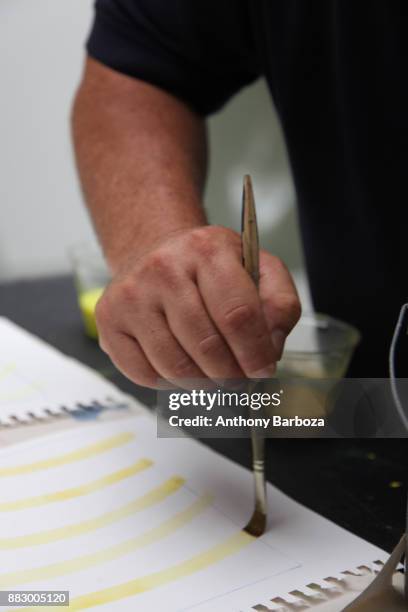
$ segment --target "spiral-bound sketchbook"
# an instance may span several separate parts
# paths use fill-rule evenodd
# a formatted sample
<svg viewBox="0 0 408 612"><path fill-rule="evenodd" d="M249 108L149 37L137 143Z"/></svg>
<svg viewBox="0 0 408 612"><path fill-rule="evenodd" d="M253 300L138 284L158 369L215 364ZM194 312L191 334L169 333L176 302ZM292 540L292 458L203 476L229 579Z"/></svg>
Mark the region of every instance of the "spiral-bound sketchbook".
<svg viewBox="0 0 408 612"><path fill-rule="evenodd" d="M241 531L252 509L252 479L250 473L195 441L184 439L157 439L155 421L141 410L139 416L98 424L85 422L78 428L0 451L0 590L39 590L70 591L70 610L98 609L112 611L146 612L194 610L202 612L247 612L257 610L306 610L334 597L351 581L343 572L358 573L361 566L370 568L387 556L382 551L296 503L268 484L269 518L268 530L262 538L254 539Z"/></svg>
<svg viewBox="0 0 408 612"><path fill-rule="evenodd" d="M114 386L96 372L64 354L16 325L7 319L0 317L0 425L12 425L34 419L45 419L68 412L74 412L94 407L114 405L122 399Z"/></svg>
<svg viewBox="0 0 408 612"><path fill-rule="evenodd" d="M0 590L39 590L70 591L70 610L99 609L110 611L148 612L194 610L201 612L230 612L305 610L317 605L320 611L344 590L353 589L351 573L370 572L387 554L290 499L268 483L269 522L266 534L257 540L242 531L253 505L252 474L192 439L157 439L155 418L140 405L135 416L101 423L84 422L77 428L13 446L0 451ZM78 403L113 398L120 403L133 402L99 377L70 360L2 321L0 337L13 345L1 353L4 365L0 406L6 418L22 416L21 407L30 412L73 408ZM3 386L12 365L15 378ZM17 337L26 358L17 353ZM22 382L27 395L19 391Z"/></svg>

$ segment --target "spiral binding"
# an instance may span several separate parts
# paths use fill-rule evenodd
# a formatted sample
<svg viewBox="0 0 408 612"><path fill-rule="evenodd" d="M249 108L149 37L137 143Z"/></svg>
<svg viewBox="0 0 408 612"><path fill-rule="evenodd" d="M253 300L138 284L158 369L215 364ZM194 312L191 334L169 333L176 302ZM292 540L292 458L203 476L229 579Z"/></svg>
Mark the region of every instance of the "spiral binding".
<svg viewBox="0 0 408 612"><path fill-rule="evenodd" d="M361 590L362 580L363 582L363 589L381 569L384 564L377 560L368 565L360 566L352 571L345 571L326 578L316 583L310 583L301 589L293 590L284 597L275 597L269 600L261 601L251 607L239 612L297 612L315 608L320 611L324 603L334 603L337 599L339 602L339 612L343 609L344 605L341 601L344 595L350 593L350 590L357 592Z"/></svg>
<svg viewBox="0 0 408 612"><path fill-rule="evenodd" d="M46 422L55 419L70 416L82 417L89 416L94 416L103 411L111 409L120 409L127 408L128 404L111 397L106 397L103 399L92 399L86 403L79 402L72 405L48 406L39 407L22 415L10 414L4 417L0 415L0 428L11 428L38 422Z"/></svg>

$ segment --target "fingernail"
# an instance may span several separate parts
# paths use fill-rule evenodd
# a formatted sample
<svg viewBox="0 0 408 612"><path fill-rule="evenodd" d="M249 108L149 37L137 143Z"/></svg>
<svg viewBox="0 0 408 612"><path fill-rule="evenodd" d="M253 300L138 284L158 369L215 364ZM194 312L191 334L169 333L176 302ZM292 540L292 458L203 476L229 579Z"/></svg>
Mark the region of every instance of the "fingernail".
<svg viewBox="0 0 408 612"><path fill-rule="evenodd" d="M277 364L273 363L263 368L258 370L250 373L248 377L255 379L259 378L260 379L271 378L274 374L276 370L276 365Z"/></svg>
<svg viewBox="0 0 408 612"><path fill-rule="evenodd" d="M280 360L282 356L284 345L286 338L286 334L282 330L276 329L278 330L273 331L271 335L272 342L277 354L277 359Z"/></svg>

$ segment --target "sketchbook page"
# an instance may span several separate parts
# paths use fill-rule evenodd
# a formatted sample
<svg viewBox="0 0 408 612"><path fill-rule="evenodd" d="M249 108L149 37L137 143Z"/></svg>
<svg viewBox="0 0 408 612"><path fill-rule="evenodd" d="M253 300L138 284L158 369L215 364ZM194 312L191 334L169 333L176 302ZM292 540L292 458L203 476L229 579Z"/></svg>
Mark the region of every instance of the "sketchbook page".
<svg viewBox="0 0 408 612"><path fill-rule="evenodd" d="M261 540L269 545L273 546L297 561L298 567L278 577L259 582L251 587L241 590L237 595L246 606L259 602L257 597L268 599L272 596L283 596L291 591L313 582L320 582L326 577L342 577L342 572L354 569L362 565L371 566L374 561L385 561L388 557L387 553L296 502L268 482L267 487L268 513L268 528ZM157 438L151 442L161 449L161 453L171 455L173 465L184 465L184 472L190 475L191 480L202 488L209 487L214 492L215 502L218 509L232 518L237 525L245 525L253 510L253 478L251 472L210 450L205 446L190 439ZM148 415L139 419L145 429L146 439L154 419ZM212 606L204 606L197 609L210 612ZM228 596L226 600L236 603L235 599Z"/></svg>
<svg viewBox="0 0 408 612"><path fill-rule="evenodd" d="M8 424L16 420L29 420L32 414L38 418L60 413L64 410L77 410L79 404L87 405L97 402L105 402L109 397L114 402L120 400L120 395L112 385L91 369L68 357L5 318L0 318L0 424Z"/></svg>
<svg viewBox="0 0 408 612"><path fill-rule="evenodd" d="M162 603L166 601L166 611L188 608L268 576L278 574L297 566L296 562L280 551L243 533L238 525L215 507L211 490L200 490L172 463L171 456L159 454L146 436L146 428L138 427L141 420L137 417L124 423L85 426L79 431L18 445L0 454L0 569L0 589L70 590L72 602L70 608L74 610L97 604L108 610L159 610ZM150 437L154 439L154 429L150 429Z"/></svg>
<svg viewBox="0 0 408 612"><path fill-rule="evenodd" d="M149 416L139 416L118 422L95 425L86 424L81 430L19 445L1 453L0 552L0 589L70 589L73 610L96 604L107 610L159 610L165 601L166 611L190 609L221 611L244 609L240 605L254 606L262 597L269 598L284 589L285 593L309 582L355 566L362 560L366 564L384 555L377 549L297 504L272 487L268 487L271 518L268 533L256 541L239 530L249 517L252 500L252 481L247 471L191 440L157 439L154 419Z"/></svg>

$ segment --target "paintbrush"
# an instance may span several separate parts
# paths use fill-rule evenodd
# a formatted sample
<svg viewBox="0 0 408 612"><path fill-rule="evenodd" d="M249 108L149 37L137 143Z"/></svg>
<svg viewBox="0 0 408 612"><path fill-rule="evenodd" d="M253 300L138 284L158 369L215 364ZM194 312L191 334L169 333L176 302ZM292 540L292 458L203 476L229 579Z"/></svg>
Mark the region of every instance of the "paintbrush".
<svg viewBox="0 0 408 612"><path fill-rule="evenodd" d="M258 289L259 286L259 241L254 197L250 175L245 175L243 189L242 212L242 230L241 234L242 246L242 259L243 265ZM251 430L252 461L255 489L255 506L251 519L244 529L248 534L258 537L264 533L266 525L266 509L265 460L265 442L264 437L259 435L254 426ZM251 380L248 384L248 392L252 393L257 383Z"/></svg>

